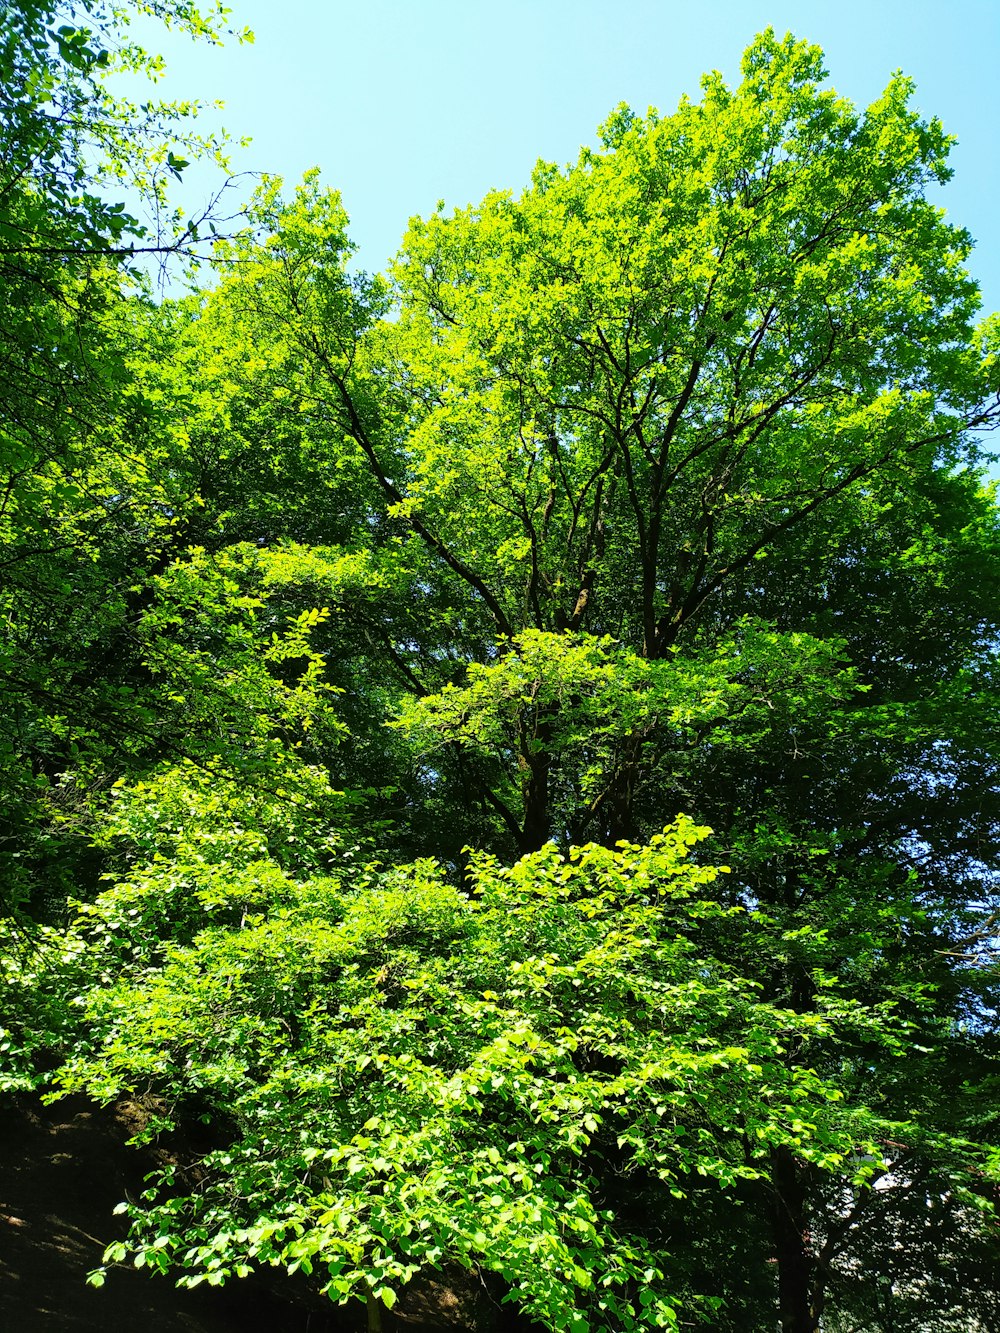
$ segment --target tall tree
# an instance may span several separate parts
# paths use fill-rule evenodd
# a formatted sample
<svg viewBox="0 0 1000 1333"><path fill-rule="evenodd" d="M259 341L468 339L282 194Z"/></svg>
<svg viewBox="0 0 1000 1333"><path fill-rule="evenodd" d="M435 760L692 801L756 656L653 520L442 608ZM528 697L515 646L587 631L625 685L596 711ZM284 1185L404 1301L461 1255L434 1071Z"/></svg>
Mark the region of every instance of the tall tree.
<svg viewBox="0 0 1000 1333"><path fill-rule="evenodd" d="M997 421L996 320L974 329L978 292L962 267L971 243L925 199L927 184L947 180L947 135L909 109L910 83L901 76L862 114L825 89L816 49L765 35L747 54L738 90L709 75L701 102L644 121L621 109L605 126L603 147L564 172L543 164L524 196L491 195L479 207L413 225L394 273L398 319L383 321L379 286L347 278L343 214L311 186L280 216L269 248L248 251L219 298L249 313L262 335L279 330L286 391L326 429L345 466L367 470L385 518L411 550L422 548L426 592L458 603L470 649L465 680L453 652L428 656L422 635L400 635L388 663L414 697L400 718L450 799L494 813L499 844L524 852L554 839L642 837L672 808L695 809L717 828L740 865L732 902L751 910L760 981L775 999L810 1013L827 976L839 973L854 1000L896 1008L934 1050L976 991L959 942L982 924L986 892L976 886L995 859L993 659L997 528L992 500L975 481L976 434ZM768 1187L783 1328L815 1329L825 1301L829 1252L814 1237L843 1227L788 1148L775 1153ZM889 1119L912 1093L885 1068L876 1080ZM852 1057L852 1095L878 1100L863 1046Z"/></svg>
<svg viewBox="0 0 1000 1333"><path fill-rule="evenodd" d="M137 367L137 404L158 404L151 432L164 540L131 614L136 702L175 743L161 768L119 788L105 815L105 851L119 881L88 908L51 963L56 993L86 995L89 1027L53 1018L66 1083L109 1095L143 1078L184 1111L227 1123L233 1144L211 1159L211 1184L134 1210L136 1254L213 1282L264 1259L324 1268L331 1294L391 1303L413 1273L448 1257L492 1271L522 1308L554 1329L668 1327L679 1309L719 1330L770 1324L790 1333L845 1328L858 1318L916 1330L934 1292L943 1328L958 1313L947 1248L966 1235L987 1256L998 1147L990 1103L997 1076L991 903L1000 847L996 688L998 525L994 496L977 471L980 436L1000 419L1000 321L974 326L979 296L963 265L972 244L925 197L949 173L944 129L913 112L902 76L862 113L827 90L817 49L767 32L748 49L737 89L707 75L701 99L666 117L615 112L597 149L564 170L541 163L527 192L413 224L389 280L352 273L344 209L311 178L287 206L271 184L258 195L253 230L229 243L217 290L145 319L174 357L169 372ZM711 826L733 872L724 877L663 851L661 828L680 810ZM736 1237L746 1241L751 1272L718 1272ZM589 1248L556 1231L555 1200ZM225 755L212 793L198 761ZM185 715L200 749L176 753ZM297 1095L302 1134L285 1133Z"/></svg>

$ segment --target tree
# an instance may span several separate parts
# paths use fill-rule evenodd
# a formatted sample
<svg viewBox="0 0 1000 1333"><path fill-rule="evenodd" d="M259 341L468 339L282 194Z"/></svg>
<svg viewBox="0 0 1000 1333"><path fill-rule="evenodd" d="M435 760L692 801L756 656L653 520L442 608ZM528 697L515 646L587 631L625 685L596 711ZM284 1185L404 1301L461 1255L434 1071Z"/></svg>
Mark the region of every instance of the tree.
<svg viewBox="0 0 1000 1333"><path fill-rule="evenodd" d="M223 167L223 138L201 135L187 124L198 108L149 100L139 107L113 94L113 75L124 72L155 75L161 63L134 43L127 28L131 13L151 14L204 40L220 40L225 11L202 12L187 0L125 6L98 0L24 0L4 7L0 38L0 606L6 628L0 666L4 690L0 736L2 911L31 902L36 914L65 900L68 884L92 874L92 859L63 835L87 805L87 793L113 782L127 753L155 750L162 730L135 697L134 621L146 578L168 565L190 495L182 495L163 452L149 451L158 415L152 396L135 393L135 366L157 357L155 321L145 292L142 257L189 257L200 230L218 222L218 199L201 216L185 218L169 201L166 181L181 176L189 157L210 155Z"/></svg>
<svg viewBox="0 0 1000 1333"><path fill-rule="evenodd" d="M134 614L138 699L179 736L170 701L197 721L195 768L212 756L219 785L258 776L257 793L211 803L198 774L153 749L103 813L111 888L83 911L51 962L54 993L85 998L87 1024L51 1023L65 1083L106 1096L143 1079L178 1109L229 1127L200 1193L165 1188L134 1211L134 1254L216 1281L260 1260L320 1266L333 1294L392 1301L417 1269L447 1257L499 1274L509 1298L551 1328L667 1327L679 1310L720 1330L770 1326L811 1333L866 1319L918 1330L933 1291L942 1328L961 1315L946 1246L932 1262L932 1237L970 1236L976 1255L994 1255L996 978L990 955L1000 819L996 766L997 506L977 469L981 436L1000 418L997 318L974 327L979 294L962 266L972 242L925 199L927 184L947 180L947 135L912 112L901 76L863 113L826 90L819 51L767 32L748 49L737 90L715 75L671 117L615 112L596 150L564 170L540 163L530 190L412 225L390 279L351 273L344 209L312 176L287 206L272 183L258 194L251 231L224 246L217 289L150 320L173 351L170 393L154 368L139 374L140 401L157 400L158 478L186 495L182 540L169 542ZM716 835L684 864L699 894L661 892L681 810ZM558 1202L593 1229L580 1250L553 1220ZM542 1199L513 1144L529 1144L551 1176ZM748 1235L749 1272L720 1273L715 1259ZM707 1080L642 1065L642 1049L664 1041L663 1057ZM549 1064L511 1066L529 1028ZM418 1197L427 1228L405 1231L403 1200ZM512 1096L479 1095L499 1042L495 1075ZM418 1124L441 1130L432 1170ZM166 810L183 836L151 834ZM286 1134L294 1102L308 1142ZM388 1079L403 1119L385 1119ZM709 871L722 851L733 874Z"/></svg>
<svg viewBox="0 0 1000 1333"><path fill-rule="evenodd" d="M632 1190L685 1196L694 1173L729 1187L758 1178L777 1145L792 1145L820 1169L842 1163L877 1126L864 1109L844 1107L838 1087L783 1056L790 1041L809 1048L835 1028L858 1022L873 1043L891 1042L877 1016L847 1011L832 989L817 1012L804 1017L763 1002L760 989L697 946L702 923L735 915L709 896L720 870L686 859L706 833L683 819L643 847L543 849L506 868L485 854L472 858L467 892L459 892L435 862L422 861L385 876L356 868L297 883L280 866L294 850L271 835L234 834L223 803L175 776L149 793L123 792L116 830L160 853L84 912L71 967L109 978L91 998L92 1042L59 1075L64 1085L112 1095L144 1073L163 1096L160 1129L185 1112L235 1119L242 1136L201 1164L211 1174L192 1191L171 1169L138 1207L131 1244L112 1251L164 1271L179 1263L188 1284L221 1282L263 1260L316 1271L325 1291L341 1303L367 1290L391 1309L402 1285L445 1257L502 1277L509 1301L550 1329L677 1327L676 1303L709 1318L723 1298L678 1288L678 1275L655 1243L657 1223L620 1199L609 1168L629 1169ZM187 790L186 818L175 826L163 814Z"/></svg>
<svg viewBox="0 0 1000 1333"><path fill-rule="evenodd" d="M709 77L702 103L643 122L622 111L605 128L604 150L564 173L543 165L525 197L491 196L478 209L413 225L396 271L399 320L379 323L378 291L336 276L330 252L346 255L342 216L309 192L279 220L274 243L234 276L227 298L282 335L288 389L328 422L334 447L368 470L399 530L425 549L428 583L463 603L463 634L477 637L468 684L413 646L398 670L418 696L405 714L439 773L456 757L451 792L490 807L517 850L584 833L606 842L651 831L665 801L704 812L742 854L740 901L757 906L770 993L808 1011L820 970L852 970L864 995L899 1004L913 962L889 962L916 945L947 1007L958 1003L964 979L946 956L970 909L967 882L953 875L957 856L974 875L993 857L990 832L970 848L966 815L942 818L932 773L954 769L970 791L985 775L980 756L994 735L989 687L995 619L983 597L941 593L968 561L995 579L995 516L961 462L976 460L972 433L996 420L996 322L972 332L977 293L960 266L969 245L923 198L926 183L947 178L945 133L908 110L909 83L899 77L863 116L818 87L822 66L814 49L766 38L749 51L738 92ZM823 1277L807 1243L810 1186L792 1160L776 1155L773 1181L784 1327L807 1328L819 1317ZM930 647L919 626L944 614L957 624ZM858 602L863 583L885 610L877 629ZM907 1015L938 1024L941 1012L913 998ZM888 906L872 920L873 882ZM895 637L884 621L909 606Z"/></svg>

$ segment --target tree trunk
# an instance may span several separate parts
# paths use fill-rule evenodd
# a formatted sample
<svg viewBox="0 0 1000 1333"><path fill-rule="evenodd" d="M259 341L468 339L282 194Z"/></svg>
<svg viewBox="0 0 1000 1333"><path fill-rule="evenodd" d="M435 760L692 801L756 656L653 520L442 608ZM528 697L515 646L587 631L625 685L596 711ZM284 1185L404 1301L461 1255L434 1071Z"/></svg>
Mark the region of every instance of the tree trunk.
<svg viewBox="0 0 1000 1333"><path fill-rule="evenodd" d="M366 1321L367 1333L381 1333L382 1328L381 1313L381 1305L372 1292L368 1292L366 1303Z"/></svg>
<svg viewBox="0 0 1000 1333"><path fill-rule="evenodd" d="M527 711L520 719L520 758L523 804L523 822L519 849L522 855L539 849L551 838L550 784L552 727L551 716L556 710L550 707Z"/></svg>
<svg viewBox="0 0 1000 1333"><path fill-rule="evenodd" d="M523 784L524 798L524 814L520 848L522 854L533 852L541 848L551 836L551 820L549 808L549 775L550 763L547 755L539 754L532 757L526 768Z"/></svg>
<svg viewBox="0 0 1000 1333"><path fill-rule="evenodd" d="M773 1215L774 1240L778 1269L779 1326L782 1333L819 1333L818 1305L815 1300L816 1260L810 1243L805 1207L806 1191L805 1182L790 1150L786 1147L778 1147L772 1155Z"/></svg>

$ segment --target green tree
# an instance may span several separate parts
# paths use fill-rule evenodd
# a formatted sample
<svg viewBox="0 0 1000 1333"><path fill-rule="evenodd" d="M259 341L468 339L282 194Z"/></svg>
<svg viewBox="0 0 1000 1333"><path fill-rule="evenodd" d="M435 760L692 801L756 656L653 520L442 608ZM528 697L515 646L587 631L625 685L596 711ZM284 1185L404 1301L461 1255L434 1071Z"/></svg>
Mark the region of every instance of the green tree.
<svg viewBox="0 0 1000 1333"><path fill-rule="evenodd" d="M124 634L92 617L100 649L130 645L117 716L131 733L130 763L92 744L94 772L123 782L100 816L109 886L29 973L11 971L29 1013L40 967L53 1003L42 1037L68 1085L109 1097L142 1081L164 1097L168 1116L205 1115L231 1132L196 1194L170 1184L133 1209L133 1252L146 1264L218 1283L260 1261L316 1268L333 1296L392 1303L409 1279L449 1259L497 1275L510 1299L549 1328L651 1328L684 1316L720 1330L918 1329L963 1318L952 1253L966 1239L991 1317L997 1080L992 906L1000 833L996 764L997 504L977 469L981 434L1000 420L1000 322L976 319L979 294L963 266L972 242L925 198L949 173L944 129L913 112L902 76L863 113L827 90L817 49L767 32L747 51L737 89L712 74L672 117L615 112L595 149L564 170L541 163L526 193L413 223L389 278L353 273L344 209L310 177L288 205L266 184L211 293L128 317L143 333L119 437L141 428L150 489L142 571L119 608ZM26 1020L10 1042L15 1079L30 1082L39 1055ZM723 877L696 850L705 825L733 870Z"/></svg>
<svg viewBox="0 0 1000 1333"><path fill-rule="evenodd" d="M265 833L233 834L231 806L173 776L150 789L124 791L114 828L162 851L83 911L72 952L97 984L88 996L91 1039L60 1074L61 1083L111 1097L143 1076L159 1089L170 1120L195 1113L236 1119L240 1138L204 1162L211 1184L177 1192L172 1171L135 1210L131 1242L112 1251L162 1271L180 1265L185 1283L220 1282L262 1260L313 1271L332 1298L343 1302L368 1292L391 1308L404 1284L445 1257L502 1277L509 1301L551 1329L677 1327L676 1305L708 1317L723 1299L691 1288L655 1242L659 1225L612 1183L624 1168L646 1204L686 1195L692 1175L729 1187L759 1178L776 1148L787 1144L820 1170L847 1163L859 1183L871 1169L856 1154L881 1128L865 1107L845 1107L838 1086L783 1056L792 1042L807 1050L835 1030L892 1048L901 1040L881 1014L846 1004L832 980L816 1012L803 1016L765 1003L757 986L699 947L703 923L745 914L712 901L719 870L687 859L706 832L683 819L643 847L542 849L506 868L487 855L473 857L466 892L458 892L435 862L421 861L384 876L362 868L296 883L280 865L296 854L280 813Z"/></svg>
<svg viewBox="0 0 1000 1333"><path fill-rule="evenodd" d="M747 54L738 90L708 76L702 101L643 121L623 109L605 126L603 147L564 172L542 164L524 196L491 195L477 208L413 224L394 273L398 317L386 322L381 288L348 276L343 213L311 185L274 221L275 237L263 250L246 247L218 299L252 315L258 338L277 348L287 393L325 429L344 466L367 471L389 530L422 557L428 603L456 605L452 650L427 652L427 635L400 635L385 663L412 697L399 717L451 809L463 805L472 837L492 811L495 846L526 852L548 839L646 837L666 810L691 809L718 829L738 866L731 903L753 909L757 933L747 965L774 1001L811 1013L826 975L845 974L860 1001L897 1006L930 1051L964 1047L963 1015L981 1011L981 981L961 960L961 940L983 926L995 853L993 661L997 530L994 504L975 479L976 434L997 421L997 321L973 328L979 295L962 266L971 242L925 199L926 185L947 179L947 135L909 109L910 83L899 76L864 114L824 90L816 49L765 35ZM756 1205L772 1229L783 1328L815 1329L830 1285L816 1234L836 1229L842 1201L784 1148ZM850 1093L903 1120L913 1081L893 1076L863 1046L830 1048L832 1064L854 1072Z"/></svg>
<svg viewBox="0 0 1000 1333"><path fill-rule="evenodd" d="M140 665L134 628L152 578L182 549L183 516L197 495L177 474L177 441L169 459L155 395L136 391L136 366L154 361L165 349L143 286L142 257L179 258L189 254L214 213L188 218L169 201L167 185L195 154L214 157L223 168L222 139L193 129L196 106L147 100L139 107L114 93L114 75L157 73L161 62L134 42L127 25L134 14L152 15L203 40L220 40L226 11L203 13L187 0L121 6L104 0L22 0L4 7L0 33L0 601L5 633L0 658L0 788L3 792L0 855L4 866L3 911L30 901L36 914L65 901L68 885L94 875L93 860L77 836L92 793L106 788L138 755L159 757L164 740L181 743L139 693L149 676Z"/></svg>

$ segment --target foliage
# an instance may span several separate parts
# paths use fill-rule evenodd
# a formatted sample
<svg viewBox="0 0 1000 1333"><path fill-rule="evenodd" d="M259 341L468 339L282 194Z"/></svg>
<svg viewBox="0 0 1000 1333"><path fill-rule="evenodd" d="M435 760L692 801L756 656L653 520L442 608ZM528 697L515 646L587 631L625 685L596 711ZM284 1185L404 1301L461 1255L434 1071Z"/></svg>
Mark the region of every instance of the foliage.
<svg viewBox="0 0 1000 1333"><path fill-rule="evenodd" d="M145 572L165 559L179 517L167 460L148 446L154 412L132 383L135 361L157 359L147 303L141 296L140 252L168 257L188 252L200 225L170 205L166 185L196 153L222 162L222 141L191 128L197 106L146 100L135 106L113 92L114 76L127 73L156 77L162 62L140 49L127 30L131 15L154 16L203 40L219 40L226 11L203 14L188 0L160 0L132 5L102 0L22 0L4 5L0 33L0 552L1 679L0 744L2 908L9 912L28 902L36 914L55 909L74 880L92 875L89 859L62 831L117 774L115 753L150 733L149 711L135 706L134 657L126 646Z"/></svg>
<svg viewBox="0 0 1000 1333"><path fill-rule="evenodd" d="M720 747L739 752L758 744L773 727L774 710L801 717L803 711L854 697L859 688L855 672L840 661L841 644L800 634L778 635L747 619L733 626L731 636L704 649L653 661L608 638L527 630L513 637L506 652L489 664L469 663L465 688L448 683L440 693L404 699L395 725L410 734L425 753L449 744L495 761L490 796L522 846L533 846L541 831L531 823L532 805L543 799L547 816L544 835L571 839L607 829L606 806L622 799L623 773L629 770L627 800L635 807L649 790L661 791L665 775L684 765L689 751Z"/></svg>
<svg viewBox="0 0 1000 1333"><path fill-rule="evenodd" d="M607 1206L603 1169L649 1178L665 1193L683 1197L692 1178L707 1177L724 1186L760 1176L775 1145L787 1144L822 1170L850 1161L859 1182L871 1171L858 1154L880 1127L863 1108L847 1108L836 1083L783 1058L791 1043L807 1053L825 1035L898 1047L907 1033L888 1013L865 1013L844 1000L832 978L819 1011L806 1017L768 1005L755 986L698 948L701 921L734 914L707 897L719 872L686 859L707 831L682 820L644 846L545 848L506 868L484 853L473 858L467 893L459 893L430 860L363 882L335 877L295 885L266 863L221 861L203 866L196 898L204 926L183 943L167 942L184 919L170 881L185 872L183 856L105 892L80 919L79 950L86 974L104 981L89 992L86 1015L97 1045L65 1066L59 1080L106 1098L146 1080L157 1086L172 1120L194 1107L233 1124L232 1141L203 1160L195 1190L171 1169L135 1215L128 1251L155 1270L179 1266L184 1283L219 1282L261 1260L313 1270L335 1300L371 1292L391 1308L403 1284L445 1255L503 1276L513 1301L548 1328L675 1327L676 1279L639 1222ZM171 923L149 934L150 906Z"/></svg>
<svg viewBox="0 0 1000 1333"><path fill-rule="evenodd" d="M135 15L152 16L196 39L220 42L228 10L216 3L205 13L191 0L22 0L5 6L0 42L0 67L4 72L0 101L5 136L0 181L0 257L5 278L59 279L54 258L70 266L89 255L134 254L138 248L175 249L198 239L198 222L182 223L182 212L169 210L167 176L179 179L191 156L213 155L222 166L222 139L200 136L192 126L200 105L146 99L140 107L112 91L115 75L128 72L156 79L163 61L137 44L128 27ZM108 187L131 192L131 207L144 206L156 231L128 211L130 203L108 197ZM49 258L48 266L35 266L40 256ZM238 39L253 40L245 30Z"/></svg>
<svg viewBox="0 0 1000 1333"><path fill-rule="evenodd" d="M124 289L114 255L145 239L88 174L83 142L104 143L111 177L135 123L99 80L115 59L143 63L122 34L122 13L94 2L86 38L52 28L54 9L23 6L8 127L30 163L1 206L53 220L55 244L3 288L51 359L36 389L13 377L1 428L6 462L0 775L5 799L4 977L12 1000L0 1046L4 1086L147 1096L151 1133L176 1133L176 1167L129 1207L132 1230L110 1257L216 1285L266 1262L309 1271L334 1299L392 1304L438 1269L461 1264L542 1326L570 1331L664 1327L944 1330L996 1307L996 878L1000 854L997 679L1000 532L995 493L979 472L984 433L998 421L998 320L977 318L967 236L925 198L947 175L948 135L913 112L902 75L864 112L829 92L817 49L766 32L748 49L736 89L714 74L670 117L618 109L574 165L538 164L530 189L413 222L389 276L356 273L342 202L311 173L289 202L265 180L242 232L219 244L215 286L159 305ZM154 196L182 160L158 138L139 156ZM183 1134L201 1118L216 1148L193 1162ZM156 12L212 35L214 22L173 3ZM59 97L77 120L47 125Z"/></svg>

